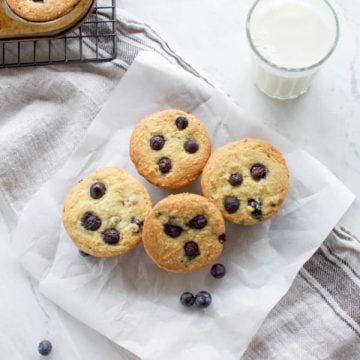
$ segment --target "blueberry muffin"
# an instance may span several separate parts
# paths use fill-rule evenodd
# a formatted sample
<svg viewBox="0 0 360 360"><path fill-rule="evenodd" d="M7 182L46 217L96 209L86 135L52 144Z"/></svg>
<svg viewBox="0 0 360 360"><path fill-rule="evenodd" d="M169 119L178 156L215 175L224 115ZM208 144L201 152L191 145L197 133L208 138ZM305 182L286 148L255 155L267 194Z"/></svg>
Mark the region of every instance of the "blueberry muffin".
<svg viewBox="0 0 360 360"><path fill-rule="evenodd" d="M176 272L189 272L201 269L216 260L222 252L225 240L225 231L224 220L219 210L209 201L205 198L199 195L187 193L170 195L159 202L147 216L144 223L143 236L143 242L147 253L154 262L160 267L169 271Z"/></svg>
<svg viewBox="0 0 360 360"><path fill-rule="evenodd" d="M151 209L151 202L149 194L143 185L136 179L124 170L119 168L112 168L108 167L96 170L73 187L66 196L63 208L63 224L69 236L83 253L99 257L106 257L123 254L130 250L141 241L143 221Z"/></svg>
<svg viewBox="0 0 360 360"><path fill-rule="evenodd" d="M263 140L246 138L238 141L232 142L216 150L211 156L203 171L201 182L203 194L215 204L221 211L225 219L238 224L253 225L270 218L277 212L287 193L289 184L289 172L285 161L279 150L269 143Z"/></svg>
<svg viewBox="0 0 360 360"><path fill-rule="evenodd" d="M35 22L45 22L57 19L65 15L69 12L78 4L80 0L6 0L11 10L19 16L27 20Z"/></svg>
<svg viewBox="0 0 360 360"><path fill-rule="evenodd" d="M130 144L130 156L137 169L137 171L151 183L159 187L173 189L185 186L194 180L201 172L211 152L211 143L207 132L203 124L194 116L179 110L166 110L164 111L152 114L143 119L135 128L132 134Z"/></svg>

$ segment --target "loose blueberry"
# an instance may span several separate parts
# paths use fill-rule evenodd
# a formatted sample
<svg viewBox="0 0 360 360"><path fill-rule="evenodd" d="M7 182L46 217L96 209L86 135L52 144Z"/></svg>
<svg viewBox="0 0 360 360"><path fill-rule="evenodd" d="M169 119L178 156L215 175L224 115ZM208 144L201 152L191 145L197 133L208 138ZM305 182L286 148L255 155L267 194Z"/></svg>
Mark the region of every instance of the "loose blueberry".
<svg viewBox="0 0 360 360"><path fill-rule="evenodd" d="M175 121L176 127L180 130L184 130L188 125L188 121L186 117L180 116L178 117L177 117Z"/></svg>
<svg viewBox="0 0 360 360"><path fill-rule="evenodd" d="M231 174L228 180L229 183L233 186L238 186L242 184L243 180L243 179L242 175L238 173L233 173L235 174Z"/></svg>
<svg viewBox="0 0 360 360"><path fill-rule="evenodd" d="M162 174L166 174L169 173L172 168L172 163L170 159L166 157L164 157L160 159L158 163L159 169Z"/></svg>
<svg viewBox="0 0 360 360"><path fill-rule="evenodd" d="M220 235L219 235L218 239L221 244L224 244L226 241L226 234L224 233Z"/></svg>
<svg viewBox="0 0 360 360"><path fill-rule="evenodd" d="M200 253L199 247L197 243L193 241L190 241L185 243L184 248L185 253L189 260L192 260L201 254Z"/></svg>
<svg viewBox="0 0 360 360"><path fill-rule="evenodd" d="M211 275L215 278L219 279L224 277L226 273L226 269L224 265L222 264L214 264L211 268Z"/></svg>
<svg viewBox="0 0 360 360"><path fill-rule="evenodd" d="M195 301L195 298L193 294L189 292L185 292L181 295L180 300L181 304L187 307L189 307L193 305Z"/></svg>
<svg viewBox="0 0 360 360"><path fill-rule="evenodd" d="M260 181L260 180L265 178L267 174L267 169L263 164L257 163L253 165L252 166L250 170L251 177L252 177L254 181Z"/></svg>
<svg viewBox="0 0 360 360"><path fill-rule="evenodd" d="M162 149L165 143L165 140L163 136L161 135L155 135L157 136L153 136L150 140L150 146L152 149L157 151Z"/></svg>
<svg viewBox="0 0 360 360"><path fill-rule="evenodd" d="M97 183L92 184L90 188L90 196L95 199L99 199L99 198L103 197L106 191L106 187L104 183L100 182L95 182Z"/></svg>
<svg viewBox="0 0 360 360"><path fill-rule="evenodd" d="M106 230L102 232L102 240L106 243L110 245L114 245L118 243L120 239L120 235L118 231L115 229L106 229Z"/></svg>
<svg viewBox="0 0 360 360"><path fill-rule="evenodd" d="M81 250L79 250L79 254L83 257L86 257L91 256L89 254Z"/></svg>
<svg viewBox="0 0 360 360"><path fill-rule="evenodd" d="M212 298L210 293L206 291L202 291L198 292L195 298L195 305L200 308L206 308L211 305Z"/></svg>
<svg viewBox="0 0 360 360"><path fill-rule="evenodd" d="M190 228L199 230L204 228L207 224L207 218L203 215L197 215L189 221L187 225L190 227Z"/></svg>
<svg viewBox="0 0 360 360"><path fill-rule="evenodd" d="M46 340L44 340L40 342L38 346L38 351L41 355L45 356L49 355L52 349L52 345L50 341Z"/></svg>
<svg viewBox="0 0 360 360"><path fill-rule="evenodd" d="M81 219L81 224L86 230L95 231L100 228L100 227L102 223L100 218L94 214L90 212L86 212Z"/></svg>
<svg viewBox="0 0 360 360"><path fill-rule="evenodd" d="M184 146L185 151L192 154L197 152L199 148L199 146L195 140L193 139L189 139L185 141Z"/></svg>
<svg viewBox="0 0 360 360"><path fill-rule="evenodd" d="M174 225L168 223L166 224L165 224L163 229L164 229L165 234L172 238L176 238L180 236L183 230L180 226Z"/></svg>
<svg viewBox="0 0 360 360"><path fill-rule="evenodd" d="M227 212L231 214L236 212L239 208L240 204L240 200L233 196L226 196L224 199L224 207Z"/></svg>

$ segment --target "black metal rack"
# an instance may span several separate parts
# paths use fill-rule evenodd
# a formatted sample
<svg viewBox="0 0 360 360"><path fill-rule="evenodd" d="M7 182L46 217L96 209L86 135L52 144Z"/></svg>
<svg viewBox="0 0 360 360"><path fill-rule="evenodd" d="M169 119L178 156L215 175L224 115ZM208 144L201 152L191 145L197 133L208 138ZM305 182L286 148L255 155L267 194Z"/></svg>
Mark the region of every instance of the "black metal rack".
<svg viewBox="0 0 360 360"><path fill-rule="evenodd" d="M35 66L70 63L95 62L102 62L111 60L116 57L117 52L116 35L116 0L95 0L94 8L91 13L79 28L61 37L53 39L43 39L19 41L0 42L0 68L31 66Z"/></svg>

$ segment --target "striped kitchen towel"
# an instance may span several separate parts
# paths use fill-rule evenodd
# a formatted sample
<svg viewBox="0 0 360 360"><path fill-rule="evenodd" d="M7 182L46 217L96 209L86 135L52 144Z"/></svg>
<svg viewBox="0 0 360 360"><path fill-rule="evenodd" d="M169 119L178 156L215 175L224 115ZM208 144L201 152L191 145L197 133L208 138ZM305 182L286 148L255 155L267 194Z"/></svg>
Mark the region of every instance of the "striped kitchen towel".
<svg viewBox="0 0 360 360"><path fill-rule="evenodd" d="M154 51L196 76L202 76L172 50L156 32L127 13L118 8L117 32L118 36L118 57L110 63L54 66L40 68L3 70L0 87L0 105L2 112L0 123L0 208L11 228L15 225L19 212L38 188L56 172L82 139L88 126L99 111L112 89L116 85L133 61L140 50ZM358 240L344 228L339 227L334 230L322 246L302 268L288 293L271 312L241 359L338 359L351 360L360 359L360 267L359 263L360 245Z"/></svg>
<svg viewBox="0 0 360 360"><path fill-rule="evenodd" d="M288 292L270 313L243 356L241 360L253 360L257 359L272 360L322 359L327 360L360 360L360 241L346 229L342 227L336 227L324 243L303 267L298 274L292 286Z"/></svg>

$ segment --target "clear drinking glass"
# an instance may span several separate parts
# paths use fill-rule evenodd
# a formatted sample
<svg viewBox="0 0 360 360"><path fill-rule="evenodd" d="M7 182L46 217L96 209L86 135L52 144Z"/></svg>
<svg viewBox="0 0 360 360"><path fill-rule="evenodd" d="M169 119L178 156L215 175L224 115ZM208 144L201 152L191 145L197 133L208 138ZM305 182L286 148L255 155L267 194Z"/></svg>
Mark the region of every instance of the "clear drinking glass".
<svg viewBox="0 0 360 360"><path fill-rule="evenodd" d="M323 63L331 56L337 44L339 36L339 24L338 19L334 10L327 0L257 0L252 7L248 15L246 27L247 36L251 51L253 69L254 81L257 87L265 94L273 98L283 100L296 98L307 91L314 76L320 68ZM295 4L307 7L320 17L328 32L327 37L329 44L327 51L318 59L313 63L302 66L298 64L294 67L290 66L285 66L275 63L271 56L264 53L254 35L259 21L264 18L264 14L269 14L269 10L276 8L280 10L282 5ZM305 36L311 36L311 28L306 30L310 33Z"/></svg>

